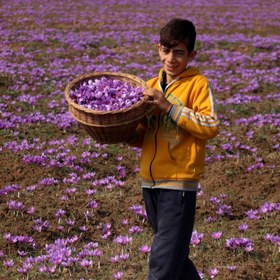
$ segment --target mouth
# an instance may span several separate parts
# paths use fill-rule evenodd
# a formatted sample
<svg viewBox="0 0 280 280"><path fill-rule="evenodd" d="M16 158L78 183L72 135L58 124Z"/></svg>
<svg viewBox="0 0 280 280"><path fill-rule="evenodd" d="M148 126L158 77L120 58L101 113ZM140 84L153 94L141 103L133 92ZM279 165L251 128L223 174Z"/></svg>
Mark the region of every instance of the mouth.
<svg viewBox="0 0 280 280"><path fill-rule="evenodd" d="M165 65L166 69L166 70L170 71L174 71L176 68L176 66L174 65Z"/></svg>

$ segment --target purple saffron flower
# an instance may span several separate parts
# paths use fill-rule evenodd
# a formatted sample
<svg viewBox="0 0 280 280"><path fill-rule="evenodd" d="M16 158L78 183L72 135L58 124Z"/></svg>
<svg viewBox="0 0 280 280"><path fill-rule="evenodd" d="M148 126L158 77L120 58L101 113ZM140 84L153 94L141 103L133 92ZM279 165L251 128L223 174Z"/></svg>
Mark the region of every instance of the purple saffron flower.
<svg viewBox="0 0 280 280"><path fill-rule="evenodd" d="M236 270L236 266L232 265L228 265L227 268L230 272L232 272Z"/></svg>
<svg viewBox="0 0 280 280"><path fill-rule="evenodd" d="M125 261L129 258L129 254L122 254L119 256L121 260Z"/></svg>
<svg viewBox="0 0 280 280"><path fill-rule="evenodd" d="M249 245L245 245L245 251L247 252L251 252L255 249L254 248L253 244L247 244Z"/></svg>
<svg viewBox="0 0 280 280"><path fill-rule="evenodd" d="M11 233L6 233L3 235L4 239L6 239L8 243L16 243L18 240L16 236L12 236Z"/></svg>
<svg viewBox="0 0 280 280"><path fill-rule="evenodd" d="M22 202L17 202L13 200L11 200L7 202L9 209L13 209L22 211L25 207Z"/></svg>
<svg viewBox="0 0 280 280"><path fill-rule="evenodd" d="M33 215L35 212L35 207L31 206L31 207L27 209L26 213L30 215Z"/></svg>
<svg viewBox="0 0 280 280"><path fill-rule="evenodd" d="M65 190L65 193L70 194L74 194L78 191L77 190L74 186L73 188L69 188Z"/></svg>
<svg viewBox="0 0 280 280"><path fill-rule="evenodd" d="M249 226L245 223L241 224L239 227L239 231L243 232L247 231L248 227Z"/></svg>
<svg viewBox="0 0 280 280"><path fill-rule="evenodd" d="M270 241L271 243L275 243L279 248L280 246L280 236L277 235L267 234L264 236L264 239Z"/></svg>
<svg viewBox="0 0 280 280"><path fill-rule="evenodd" d="M206 218L206 222L209 223L215 222L216 220L216 218L212 216L210 216Z"/></svg>
<svg viewBox="0 0 280 280"><path fill-rule="evenodd" d="M126 175L126 171L124 166L119 165L115 167L117 168L116 169L120 178L124 178Z"/></svg>
<svg viewBox="0 0 280 280"><path fill-rule="evenodd" d="M142 230L139 226L133 226L129 229L129 233L134 234L135 233L139 233L143 232L143 228Z"/></svg>
<svg viewBox="0 0 280 280"><path fill-rule="evenodd" d="M98 249L94 249L93 252L93 254L91 255L98 257L104 256L103 255L103 251L97 248Z"/></svg>
<svg viewBox="0 0 280 280"><path fill-rule="evenodd" d="M58 266L55 265L51 266L47 268L47 272L52 274L55 273L55 272L57 268L57 267Z"/></svg>
<svg viewBox="0 0 280 280"><path fill-rule="evenodd" d="M219 198L215 197L210 197L210 201L214 204L219 204L221 200Z"/></svg>
<svg viewBox="0 0 280 280"><path fill-rule="evenodd" d="M27 255L27 252L18 250L17 252L19 256L23 257Z"/></svg>
<svg viewBox="0 0 280 280"><path fill-rule="evenodd" d="M119 255L117 255L115 256L110 258L111 263L118 263L120 258Z"/></svg>
<svg viewBox="0 0 280 280"><path fill-rule="evenodd" d="M276 203L271 203L267 202L263 204L259 209L259 213L261 213L265 214L276 210Z"/></svg>
<svg viewBox="0 0 280 280"><path fill-rule="evenodd" d="M44 265L43 265L39 267L38 271L43 273L47 272L47 267Z"/></svg>
<svg viewBox="0 0 280 280"><path fill-rule="evenodd" d="M101 237L103 239L107 239L111 234L110 227L111 229L111 224L105 224L103 227Z"/></svg>
<svg viewBox="0 0 280 280"><path fill-rule="evenodd" d="M132 242L132 237L124 236L120 236L122 235L118 236L114 239L114 243L117 243L124 246L127 245Z"/></svg>
<svg viewBox="0 0 280 280"><path fill-rule="evenodd" d="M57 209L55 215L55 216L59 218L65 215L66 213L66 211L62 209Z"/></svg>
<svg viewBox="0 0 280 280"><path fill-rule="evenodd" d="M139 87L133 87L129 84L116 79L111 79L104 77L100 78L102 79L89 80L70 92L70 98L76 103L86 108L99 111L111 111L123 109L127 108L131 106L139 101L143 98L143 89Z"/></svg>
<svg viewBox="0 0 280 280"><path fill-rule="evenodd" d="M144 245L140 248L140 252L145 254L150 253L151 249L148 245L144 244L146 245Z"/></svg>
<svg viewBox="0 0 280 280"><path fill-rule="evenodd" d="M79 263L80 266L83 267L87 268L91 266L92 266L93 262L92 260L82 259Z"/></svg>
<svg viewBox="0 0 280 280"><path fill-rule="evenodd" d="M210 279L213 279L218 275L219 271L217 268L212 268L208 270L208 272Z"/></svg>
<svg viewBox="0 0 280 280"><path fill-rule="evenodd" d="M254 135L254 131L250 130L251 131L246 132L246 135L248 139L252 139Z"/></svg>
<svg viewBox="0 0 280 280"><path fill-rule="evenodd" d="M221 238L222 234L222 232L213 232L212 234L211 232L211 237L215 240L217 240Z"/></svg>
<svg viewBox="0 0 280 280"><path fill-rule="evenodd" d="M220 201L220 199L215 198L216 209L216 213L221 216L224 215L226 215L231 216L232 214L232 207L228 205L224 204ZM212 201L213 203L213 200Z"/></svg>
<svg viewBox="0 0 280 280"><path fill-rule="evenodd" d="M13 266L14 265L14 261L12 259L8 259L4 261L3 260L3 265L7 268L9 268Z"/></svg>
<svg viewBox="0 0 280 280"><path fill-rule="evenodd" d="M233 250L237 250L239 248L243 248L246 250L244 251L250 252L254 250L254 245L251 239L247 238L229 238L231 239L226 239L226 247Z"/></svg>
<svg viewBox="0 0 280 280"><path fill-rule="evenodd" d="M53 185L58 184L59 181L53 178L45 178L41 180L40 184L43 186L49 186Z"/></svg>
<svg viewBox="0 0 280 280"><path fill-rule="evenodd" d="M93 211L92 210L90 211L86 210L88 211L84 212L84 217L85 215L86 221L87 221L93 217L94 215Z"/></svg>
<svg viewBox="0 0 280 280"><path fill-rule="evenodd" d="M103 155L102 153L102 158L106 159L107 157L108 159L108 153L104 153Z"/></svg>
<svg viewBox="0 0 280 280"><path fill-rule="evenodd" d="M122 161L123 160L123 156L119 155L117 155L116 158L117 161Z"/></svg>
<svg viewBox="0 0 280 280"><path fill-rule="evenodd" d="M88 196L90 196L96 194L97 190L95 189L88 189L85 191Z"/></svg>
<svg viewBox="0 0 280 280"><path fill-rule="evenodd" d="M248 218L252 220L256 220L259 219L258 212L258 210L252 210L252 209L248 211L247 210L246 214Z"/></svg>
<svg viewBox="0 0 280 280"><path fill-rule="evenodd" d="M142 209L144 208L140 205L134 205L130 207L129 210L133 211L136 215L144 218L147 219L147 215L145 209Z"/></svg>
<svg viewBox="0 0 280 280"><path fill-rule="evenodd" d="M32 264L29 262L23 262L22 265L23 266L17 269L18 272L23 274L27 274L30 269L32 268Z"/></svg>
<svg viewBox="0 0 280 280"><path fill-rule="evenodd" d="M192 233L191 242L190 241L191 245L195 246L199 245L204 236L204 234L202 233L198 233L195 229Z"/></svg>
<svg viewBox="0 0 280 280"><path fill-rule="evenodd" d="M233 146L232 148L231 144L227 143L222 145L222 149L228 151L232 151L233 150Z"/></svg>
<svg viewBox="0 0 280 280"><path fill-rule="evenodd" d="M75 173L70 173L69 176L69 178L65 178L63 179L63 183L75 184L79 182L80 181L80 177ZM72 193L71 191L68 193ZM71 190L70 188L69 190Z"/></svg>
<svg viewBox="0 0 280 280"><path fill-rule="evenodd" d="M66 195L62 195L60 198L61 201L67 201L68 200L68 196Z"/></svg>
<svg viewBox="0 0 280 280"><path fill-rule="evenodd" d="M44 230L46 230L51 227L50 223L47 221L42 221L42 220L40 217L39 219L33 220L33 221L35 225L34 224L33 229L40 232Z"/></svg>
<svg viewBox="0 0 280 280"><path fill-rule="evenodd" d="M129 223L128 219L123 219L121 222L122 225L128 225Z"/></svg>
<svg viewBox="0 0 280 280"><path fill-rule="evenodd" d="M201 279L204 279L204 273L202 271L198 270L198 273Z"/></svg>
<svg viewBox="0 0 280 280"><path fill-rule="evenodd" d="M79 229L83 232L84 232L88 231L88 227L84 226L80 226Z"/></svg>
<svg viewBox="0 0 280 280"><path fill-rule="evenodd" d="M136 168L132 169L132 172L137 173L141 170L140 169L139 167L134 167Z"/></svg>
<svg viewBox="0 0 280 280"><path fill-rule="evenodd" d="M56 227L57 230L63 232L65 228L64 226L60 225Z"/></svg>
<svg viewBox="0 0 280 280"><path fill-rule="evenodd" d="M0 258L4 257L5 255L1 249L0 252Z"/></svg>
<svg viewBox="0 0 280 280"><path fill-rule="evenodd" d="M63 258L63 253L61 251L57 250L53 251L55 252L51 252L50 257L49 259L51 263L55 265L59 265L62 262Z"/></svg>
<svg viewBox="0 0 280 280"><path fill-rule="evenodd" d="M118 280L123 278L123 272L119 271L118 272L113 274L114 279L117 279Z"/></svg>
<svg viewBox="0 0 280 280"><path fill-rule="evenodd" d="M85 174L81 177L86 180L91 180L94 176L95 178L96 172L90 172Z"/></svg>
<svg viewBox="0 0 280 280"><path fill-rule="evenodd" d="M66 224L70 226L74 226L75 222L75 220L68 219L66 222Z"/></svg>
<svg viewBox="0 0 280 280"><path fill-rule="evenodd" d="M96 248L100 245L96 242L90 242L86 244L85 245L84 247L88 249Z"/></svg>
<svg viewBox="0 0 280 280"><path fill-rule="evenodd" d="M91 200L88 204L88 207L91 208L97 209L96 208L98 207L98 203L94 200L92 202Z"/></svg>

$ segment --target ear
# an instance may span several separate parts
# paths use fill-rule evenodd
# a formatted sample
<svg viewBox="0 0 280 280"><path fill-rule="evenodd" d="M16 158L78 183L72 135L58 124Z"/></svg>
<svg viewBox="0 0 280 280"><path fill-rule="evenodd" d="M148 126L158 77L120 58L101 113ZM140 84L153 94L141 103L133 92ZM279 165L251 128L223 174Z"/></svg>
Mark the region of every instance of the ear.
<svg viewBox="0 0 280 280"><path fill-rule="evenodd" d="M192 51L189 56L190 61L194 59L196 57L197 53L197 51Z"/></svg>
<svg viewBox="0 0 280 280"><path fill-rule="evenodd" d="M157 44L157 49L159 53L161 46L160 44Z"/></svg>

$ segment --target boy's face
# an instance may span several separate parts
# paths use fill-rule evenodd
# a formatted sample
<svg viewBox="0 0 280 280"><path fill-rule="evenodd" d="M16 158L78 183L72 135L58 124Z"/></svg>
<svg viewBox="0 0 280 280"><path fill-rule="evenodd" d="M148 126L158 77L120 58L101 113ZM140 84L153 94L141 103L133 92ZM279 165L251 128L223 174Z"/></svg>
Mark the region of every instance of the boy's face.
<svg viewBox="0 0 280 280"><path fill-rule="evenodd" d="M181 42L177 45L175 47L169 48L159 44L158 46L158 50L161 62L165 71L167 75L167 81L168 83L172 81L178 75L185 70L190 61L195 57L196 53L195 51L189 53L185 44Z"/></svg>

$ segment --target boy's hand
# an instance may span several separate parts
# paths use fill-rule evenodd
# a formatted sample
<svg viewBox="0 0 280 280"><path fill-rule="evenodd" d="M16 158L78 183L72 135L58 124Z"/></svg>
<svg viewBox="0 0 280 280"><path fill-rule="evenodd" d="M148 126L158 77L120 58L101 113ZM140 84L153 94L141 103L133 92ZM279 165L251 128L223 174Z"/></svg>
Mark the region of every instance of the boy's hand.
<svg viewBox="0 0 280 280"><path fill-rule="evenodd" d="M148 102L153 104L158 108L160 109L162 113L167 114L169 114L168 113L172 106L172 103L169 102L161 92L155 89L151 88L148 89L144 91L144 95L151 97L152 100L148 101Z"/></svg>

